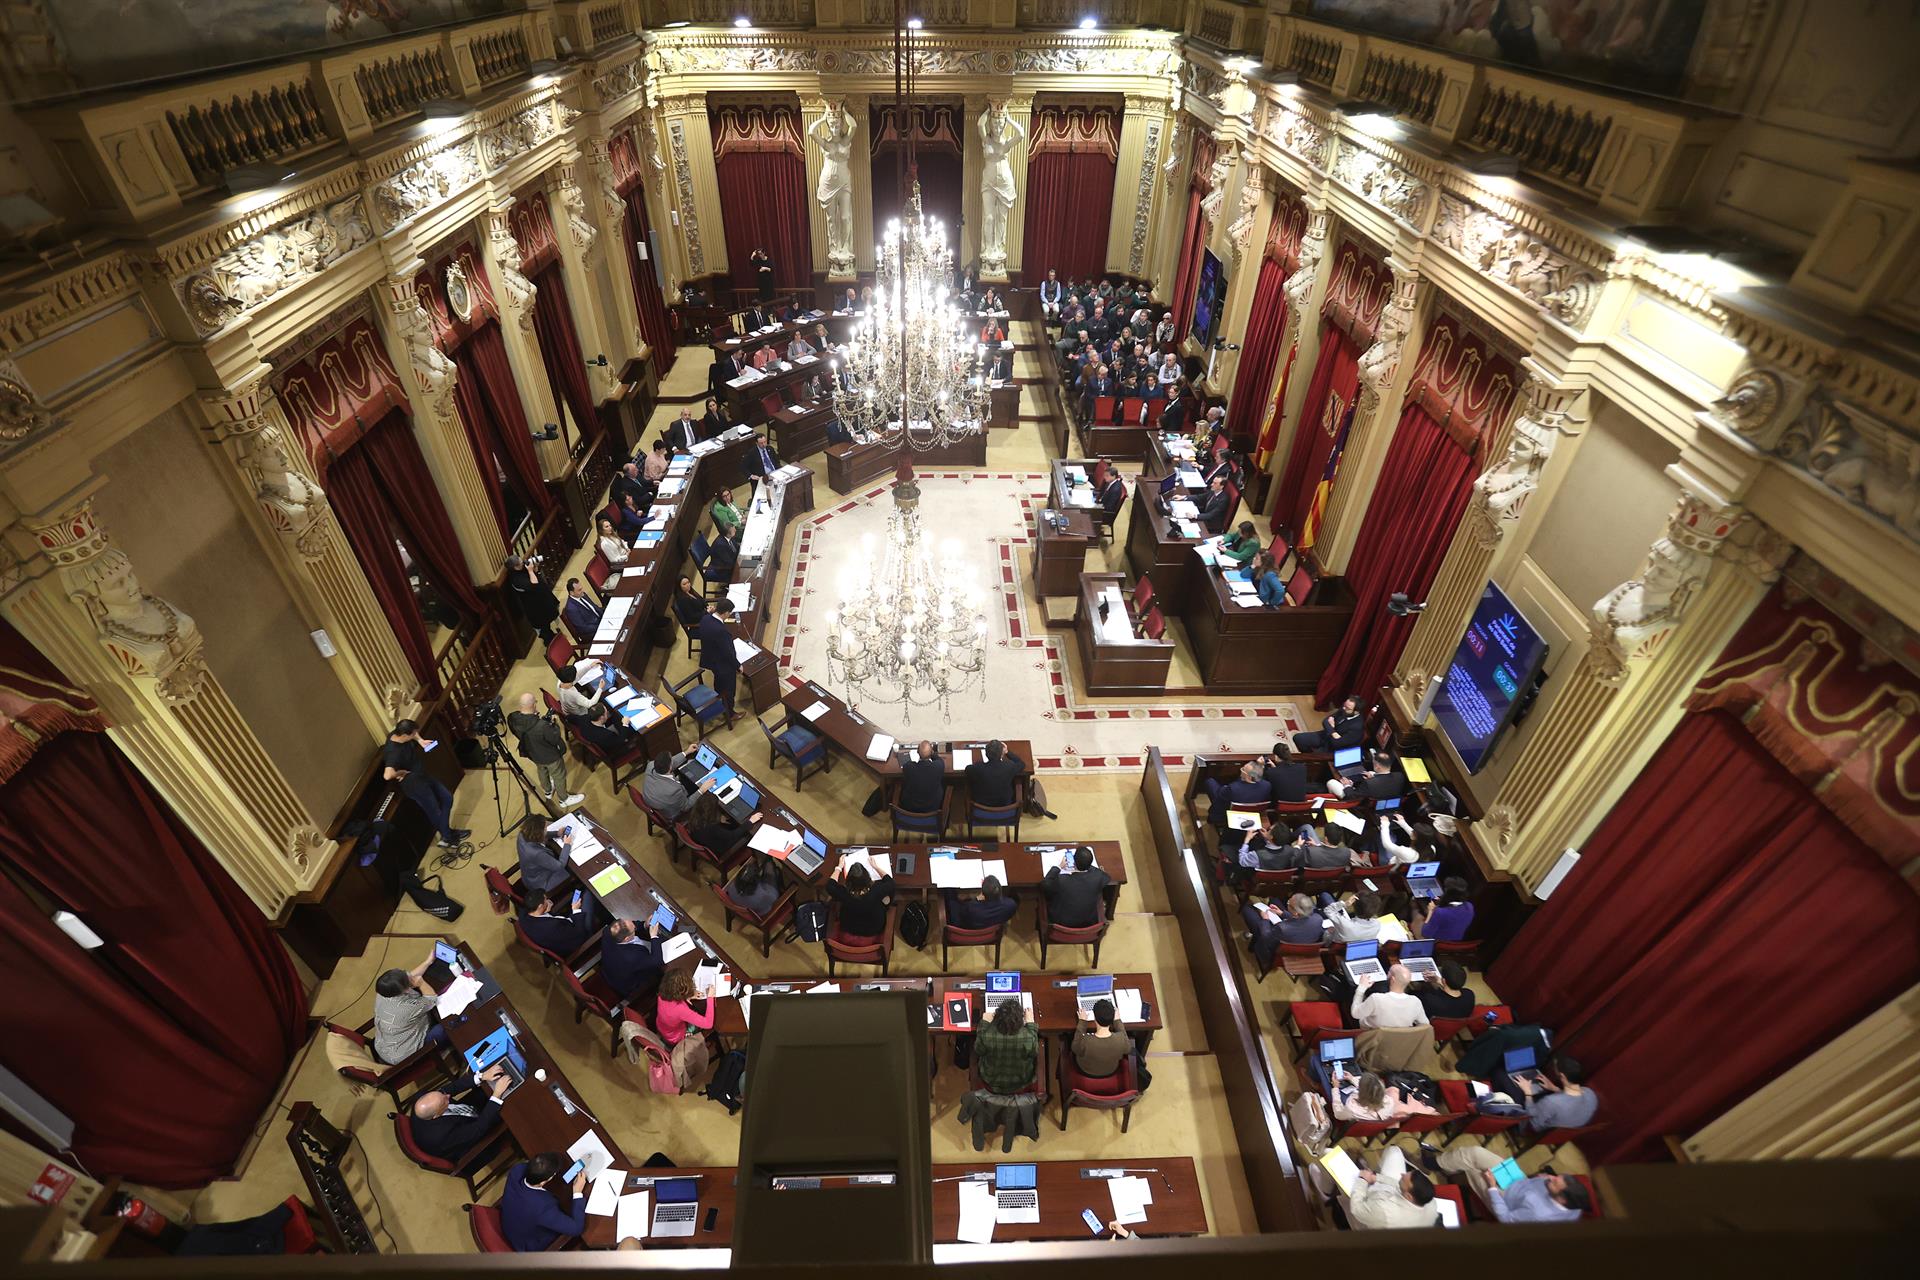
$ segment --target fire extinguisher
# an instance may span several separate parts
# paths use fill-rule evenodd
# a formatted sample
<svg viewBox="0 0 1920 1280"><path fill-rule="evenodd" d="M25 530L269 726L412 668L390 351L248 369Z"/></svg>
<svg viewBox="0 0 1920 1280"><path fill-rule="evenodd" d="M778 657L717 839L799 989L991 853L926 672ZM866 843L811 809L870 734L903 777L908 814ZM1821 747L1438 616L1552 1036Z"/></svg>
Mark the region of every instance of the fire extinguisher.
<svg viewBox="0 0 1920 1280"><path fill-rule="evenodd" d="M126 1229L166 1245L181 1234L181 1229L156 1208L139 1198L117 1192L111 1204L113 1214L124 1221Z"/></svg>

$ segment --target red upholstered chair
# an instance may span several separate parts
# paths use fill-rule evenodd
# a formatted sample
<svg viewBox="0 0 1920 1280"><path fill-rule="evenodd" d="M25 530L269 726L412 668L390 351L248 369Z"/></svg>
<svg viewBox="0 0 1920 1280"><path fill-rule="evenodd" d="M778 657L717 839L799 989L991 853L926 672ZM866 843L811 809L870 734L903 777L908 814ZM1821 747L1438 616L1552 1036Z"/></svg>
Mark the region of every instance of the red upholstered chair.
<svg viewBox="0 0 1920 1280"><path fill-rule="evenodd" d="M520 944L539 958L542 964L552 970L559 970L569 968L570 958L548 949L537 943L526 933L520 916L516 914L513 921L516 939ZM594 947L599 941L595 938L585 945Z"/></svg>
<svg viewBox="0 0 1920 1280"><path fill-rule="evenodd" d="M1431 1027L1437 1049L1443 1047L1457 1039L1462 1031L1476 1020L1471 1016L1458 1018L1436 1018L1432 1020Z"/></svg>
<svg viewBox="0 0 1920 1280"><path fill-rule="evenodd" d="M1113 417L1116 407L1116 398L1111 395L1102 395L1093 398L1089 420L1095 423L1107 423L1113 421Z"/></svg>
<svg viewBox="0 0 1920 1280"><path fill-rule="evenodd" d="M723 920L725 931L731 934L735 920L762 931L762 958L770 957L770 949L776 935L793 915L799 886L792 882L784 891L764 917L757 916L735 902L724 893L724 885L712 884L708 887L718 897L725 913Z"/></svg>
<svg viewBox="0 0 1920 1280"><path fill-rule="evenodd" d="M1486 1032L1490 1027L1513 1025L1513 1013L1510 1006L1503 1004L1494 1005L1476 1005L1473 1012L1473 1017L1467 1028L1469 1038L1476 1038ZM1487 1017L1488 1013L1493 1015L1490 1022Z"/></svg>
<svg viewBox="0 0 1920 1280"><path fill-rule="evenodd" d="M289 1216L283 1228L283 1240L282 1253L286 1255L315 1254L325 1252L318 1242L312 1223L308 1206L295 1195L282 1202L289 1211Z"/></svg>
<svg viewBox="0 0 1920 1280"><path fill-rule="evenodd" d="M1409 1115L1401 1119L1399 1126L1400 1132L1408 1134L1421 1134L1444 1128L1462 1117L1444 1108L1432 1114Z"/></svg>
<svg viewBox="0 0 1920 1280"><path fill-rule="evenodd" d="M627 789L631 803L643 813L649 835L663 832L671 835L674 827L673 821L664 817L644 800L638 788L630 785Z"/></svg>
<svg viewBox="0 0 1920 1280"><path fill-rule="evenodd" d="M1257 869L1234 887L1238 898L1243 905L1251 898L1284 898L1290 895L1298 881L1297 868L1271 870Z"/></svg>
<svg viewBox="0 0 1920 1280"><path fill-rule="evenodd" d="M901 903L897 900L889 907L884 932L877 937L846 934L841 931L837 906L830 911L828 930L823 940L830 979L834 976L836 963L878 965L883 976L888 973L891 948L898 922Z"/></svg>
<svg viewBox="0 0 1920 1280"><path fill-rule="evenodd" d="M619 1051L619 1027L624 1018L621 999L600 974L598 966L599 955L591 956L584 973L563 965L560 972L574 1004L576 1026L589 1014L607 1023L610 1029L610 1056L617 1056Z"/></svg>
<svg viewBox="0 0 1920 1280"><path fill-rule="evenodd" d="M1317 943L1306 943L1302 944L1280 943L1277 954L1282 971L1293 977L1307 977L1323 975L1326 971L1325 963L1326 955L1324 945Z"/></svg>
<svg viewBox="0 0 1920 1280"><path fill-rule="evenodd" d="M1001 949L1005 931L1005 922L989 928L963 928L948 921L946 911L946 896L938 894L941 944L941 961L942 973L948 970L950 947L991 946L993 950L992 968L998 970L1001 966Z"/></svg>
<svg viewBox="0 0 1920 1280"><path fill-rule="evenodd" d="M557 634L548 644L546 654L550 666L557 676L560 670L572 662L575 654L575 645L564 636Z"/></svg>
<svg viewBox="0 0 1920 1280"><path fill-rule="evenodd" d="M1452 1137L1467 1135L1487 1136L1512 1130L1524 1122L1524 1115L1506 1116L1483 1115L1475 1111L1468 1081L1443 1077L1437 1080L1446 1110L1459 1118L1450 1132Z"/></svg>
<svg viewBox="0 0 1920 1280"><path fill-rule="evenodd" d="M1461 1188L1450 1183L1433 1182L1436 1200L1444 1199L1453 1205L1455 1221L1463 1225L1469 1221L1465 1194Z"/></svg>
<svg viewBox="0 0 1920 1280"><path fill-rule="evenodd" d="M339 1066L338 1074L352 1085L374 1087L386 1092L394 1105L399 1106L399 1090L439 1072L441 1068L438 1053L430 1046L424 1046L400 1063L369 1068L354 1066ZM368 1057L378 1064L379 1060L373 1049L374 1023L370 1020L357 1028L350 1028L331 1022L322 1024L327 1034L340 1036L365 1050Z"/></svg>
<svg viewBox="0 0 1920 1280"><path fill-rule="evenodd" d="M1145 398L1137 397L1126 398L1120 407L1117 422L1129 424L1137 424L1142 421L1146 408Z"/></svg>
<svg viewBox="0 0 1920 1280"><path fill-rule="evenodd" d="M1436 961L1443 959L1453 959L1469 970L1477 969L1478 965L1480 944L1478 940L1460 940L1458 941L1436 941L1433 954Z"/></svg>
<svg viewBox="0 0 1920 1280"><path fill-rule="evenodd" d="M1399 1127L1399 1122L1392 1120L1354 1120L1346 1121L1334 1120L1332 1140L1355 1139L1364 1145L1372 1140L1393 1132Z"/></svg>
<svg viewBox="0 0 1920 1280"><path fill-rule="evenodd" d="M1118 1071L1114 1075L1106 1077L1087 1076L1078 1069L1070 1045L1061 1051L1058 1072L1061 1105L1060 1126L1063 1132L1068 1128L1068 1114L1073 1106L1102 1110L1119 1110L1122 1114L1122 1134L1128 1131L1132 1107L1143 1095L1138 1087L1135 1057L1131 1052L1124 1058Z"/></svg>
<svg viewBox="0 0 1920 1280"><path fill-rule="evenodd" d="M785 407L778 394L768 393L762 397L761 402L762 408L770 417L778 414Z"/></svg>
<svg viewBox="0 0 1920 1280"><path fill-rule="evenodd" d="M496 915L507 915L525 903L525 893L523 887L501 870L490 865L482 864L482 868L491 906Z"/></svg>
<svg viewBox="0 0 1920 1280"><path fill-rule="evenodd" d="M1348 878L1349 872L1342 868L1301 868L1300 873L1300 891L1314 896L1321 892L1331 892L1337 895Z"/></svg>
<svg viewBox="0 0 1920 1280"><path fill-rule="evenodd" d="M1283 532L1275 532L1268 551L1278 565L1285 561L1292 552L1286 536Z"/></svg>
<svg viewBox="0 0 1920 1280"><path fill-rule="evenodd" d="M1104 904L1095 925L1076 927L1055 924L1050 921L1045 894L1039 894L1037 898L1036 931L1039 939L1041 968L1046 969L1048 948L1052 945L1084 945L1092 949L1088 969L1098 969L1100 948L1109 924Z"/></svg>
<svg viewBox="0 0 1920 1280"><path fill-rule="evenodd" d="M1133 589L1131 599L1136 614L1145 610L1152 602L1154 598L1154 590L1150 578L1143 574L1138 579Z"/></svg>
<svg viewBox="0 0 1920 1280"><path fill-rule="evenodd" d="M411 1107L419 1094L415 1095L388 1116L393 1125L397 1144L408 1159L422 1169L462 1179L466 1183L469 1195L478 1197L480 1190L503 1171L496 1160L508 1135L504 1125L498 1119L487 1135L458 1157L451 1160L430 1154L419 1146L413 1132Z"/></svg>
<svg viewBox="0 0 1920 1280"><path fill-rule="evenodd" d="M1222 520L1221 532L1233 527L1233 519L1239 508L1241 493L1239 486L1229 478L1222 487L1227 499L1226 513Z"/></svg>
<svg viewBox="0 0 1920 1280"><path fill-rule="evenodd" d="M462 1206L469 1217L470 1230L477 1248L484 1253L510 1253L515 1251L503 1233L498 1207L468 1203ZM579 1237L561 1235L548 1247L547 1252L565 1251L577 1247L580 1243Z"/></svg>
<svg viewBox="0 0 1920 1280"><path fill-rule="evenodd" d="M716 870L722 883L749 855L744 839L730 850L718 851L698 840L684 821L676 821L673 828L676 843L691 852L696 869L702 863Z"/></svg>
<svg viewBox="0 0 1920 1280"><path fill-rule="evenodd" d="M1572 1174L1567 1176L1581 1184L1587 1192L1590 1208L1584 1216L1594 1218L1604 1217L1603 1205L1595 1182L1588 1174Z"/></svg>
<svg viewBox="0 0 1920 1280"><path fill-rule="evenodd" d="M1104 486L1111 470L1109 462L1104 458L1096 459L1091 483L1096 495Z"/></svg>
<svg viewBox="0 0 1920 1280"><path fill-rule="evenodd" d="M1289 604L1298 606L1306 603L1313 588L1314 582L1310 571L1303 563L1294 572L1288 581L1286 589L1286 598Z"/></svg>
<svg viewBox="0 0 1920 1280"><path fill-rule="evenodd" d="M557 698L552 691L543 689L541 693L546 709L549 713L557 717L562 717L560 705Z"/></svg>
<svg viewBox="0 0 1920 1280"><path fill-rule="evenodd" d="M1141 624L1142 633L1148 640L1159 641L1164 637L1166 624L1164 617L1157 603L1149 608Z"/></svg>
<svg viewBox="0 0 1920 1280"><path fill-rule="evenodd" d="M1355 1033L1345 1023L1345 1011L1333 1001L1294 1001L1287 1006L1287 1029L1289 1037L1296 1045L1295 1064L1303 1063L1309 1054L1324 1040L1344 1038Z"/></svg>
<svg viewBox="0 0 1920 1280"><path fill-rule="evenodd" d="M597 548L592 554L583 571L583 575L604 604L606 596L605 589L606 582L611 575L611 565Z"/></svg>

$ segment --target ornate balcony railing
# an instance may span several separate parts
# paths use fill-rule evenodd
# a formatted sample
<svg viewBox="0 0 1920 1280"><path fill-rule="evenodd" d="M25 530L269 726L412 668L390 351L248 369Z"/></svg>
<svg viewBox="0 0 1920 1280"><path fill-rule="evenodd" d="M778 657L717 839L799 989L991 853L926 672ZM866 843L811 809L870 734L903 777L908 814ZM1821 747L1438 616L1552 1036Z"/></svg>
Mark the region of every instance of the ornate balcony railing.
<svg viewBox="0 0 1920 1280"><path fill-rule="evenodd" d="M200 101L188 102L164 111L173 139L197 183L211 184L226 170L284 159L312 149L329 141L325 124L305 72L278 83L215 92Z"/></svg>

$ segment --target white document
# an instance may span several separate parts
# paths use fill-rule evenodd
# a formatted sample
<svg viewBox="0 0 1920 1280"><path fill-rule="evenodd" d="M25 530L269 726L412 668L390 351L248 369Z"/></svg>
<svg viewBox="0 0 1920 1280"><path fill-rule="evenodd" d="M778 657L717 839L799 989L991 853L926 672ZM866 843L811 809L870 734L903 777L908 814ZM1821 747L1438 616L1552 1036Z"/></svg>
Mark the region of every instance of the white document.
<svg viewBox="0 0 1920 1280"><path fill-rule="evenodd" d="M696 966L692 976L696 989L716 999L724 999L734 994L734 985L731 973L718 963L703 961Z"/></svg>
<svg viewBox="0 0 1920 1280"><path fill-rule="evenodd" d="M650 1226L650 1191L641 1191L619 1197L617 1206L616 1229L616 1243L629 1239L642 1240L648 1238Z"/></svg>
<svg viewBox="0 0 1920 1280"><path fill-rule="evenodd" d="M759 852L771 854L788 852L802 843L802 837L799 832L773 827L763 822L755 825L754 832L749 841L749 848Z"/></svg>
<svg viewBox="0 0 1920 1280"><path fill-rule="evenodd" d="M1203 563L1212 566L1218 563L1216 547L1211 541L1197 546L1196 551Z"/></svg>
<svg viewBox="0 0 1920 1280"><path fill-rule="evenodd" d="M736 637L734 641L734 649L737 662L743 664L755 657L759 651L755 645L743 639Z"/></svg>
<svg viewBox="0 0 1920 1280"><path fill-rule="evenodd" d="M808 989L804 994L840 994L840 988L836 981L824 981Z"/></svg>
<svg viewBox="0 0 1920 1280"><path fill-rule="evenodd" d="M734 605L737 610L744 612L752 607L751 583L739 583L730 585L727 592L727 597Z"/></svg>
<svg viewBox="0 0 1920 1280"><path fill-rule="evenodd" d="M1198 510L1194 503L1183 499L1172 502L1169 506L1169 514L1176 519L1189 520L1196 518L1198 514Z"/></svg>
<svg viewBox="0 0 1920 1280"><path fill-rule="evenodd" d="M1141 990L1132 988L1116 988L1113 994L1116 1015L1121 1021L1131 1025L1143 1020L1143 1002Z"/></svg>
<svg viewBox="0 0 1920 1280"><path fill-rule="evenodd" d="M876 734L869 743L865 753L866 760L874 761L884 761L895 748L896 741L891 735L881 734Z"/></svg>
<svg viewBox="0 0 1920 1280"><path fill-rule="evenodd" d="M800 715L809 721L813 721L830 709L829 704L821 700L817 700L809 706L800 711Z"/></svg>
<svg viewBox="0 0 1920 1280"><path fill-rule="evenodd" d="M996 859L982 860L981 866L983 879L988 876L995 877L1004 888L1009 885L1008 873L1004 860Z"/></svg>
<svg viewBox="0 0 1920 1280"><path fill-rule="evenodd" d="M683 491L687 485L684 477L669 476L662 481L658 490L658 497L672 497Z"/></svg>
<svg viewBox="0 0 1920 1280"><path fill-rule="evenodd" d="M663 964L670 963L694 950L697 945L692 933L680 932L669 936L662 943L661 952Z"/></svg>
<svg viewBox="0 0 1920 1280"><path fill-rule="evenodd" d="M963 771L970 766L973 761L973 754L970 749L956 748L953 751L954 768L958 771Z"/></svg>
<svg viewBox="0 0 1920 1280"><path fill-rule="evenodd" d="M1347 810L1332 808L1322 809L1323 817L1334 824L1355 832L1365 831L1365 822Z"/></svg>
<svg viewBox="0 0 1920 1280"><path fill-rule="evenodd" d="M959 1206L958 1240L963 1243L991 1243L997 1216L997 1201L991 1184L984 1181L967 1181L958 1184Z"/></svg>
<svg viewBox="0 0 1920 1280"><path fill-rule="evenodd" d="M442 1019L459 1015L471 1004L481 990L481 984L471 977L462 974L456 976L446 989L439 994L437 1001L437 1012Z"/></svg>
<svg viewBox="0 0 1920 1280"><path fill-rule="evenodd" d="M622 1170L609 1168L591 1181L586 1210L589 1215L610 1216L614 1214L627 1174Z"/></svg>
<svg viewBox="0 0 1920 1280"><path fill-rule="evenodd" d="M981 887L984 870L982 860L951 857L931 858L929 869L935 888L976 889Z"/></svg>
<svg viewBox="0 0 1920 1280"><path fill-rule="evenodd" d="M567 1148L567 1155L572 1159L584 1160L588 1177L595 1177L612 1166L612 1154L598 1135L589 1129Z"/></svg>
<svg viewBox="0 0 1920 1280"><path fill-rule="evenodd" d="M606 695L605 700L606 704L615 708L620 708L633 699L636 695L636 690L630 685L626 685Z"/></svg>
<svg viewBox="0 0 1920 1280"><path fill-rule="evenodd" d="M1436 1196L1431 1203L1439 1217L1440 1224L1446 1228L1457 1228L1461 1226L1459 1211L1455 1203L1448 1199Z"/></svg>
<svg viewBox="0 0 1920 1280"><path fill-rule="evenodd" d="M605 643L594 643L589 646L589 654L595 657L611 657L614 649L614 643L609 642Z"/></svg>
<svg viewBox="0 0 1920 1280"><path fill-rule="evenodd" d="M1147 1218L1146 1206L1152 1202L1151 1187L1146 1179L1133 1176L1107 1179L1115 1220L1124 1226L1145 1222Z"/></svg>

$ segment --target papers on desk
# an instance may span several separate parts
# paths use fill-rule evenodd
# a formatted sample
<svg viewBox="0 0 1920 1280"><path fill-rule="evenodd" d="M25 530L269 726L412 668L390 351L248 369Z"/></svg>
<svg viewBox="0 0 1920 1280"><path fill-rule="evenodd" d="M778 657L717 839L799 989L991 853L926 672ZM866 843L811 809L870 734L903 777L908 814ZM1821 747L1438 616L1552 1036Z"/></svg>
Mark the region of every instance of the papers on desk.
<svg viewBox="0 0 1920 1280"><path fill-rule="evenodd" d="M828 980L807 989L803 994L840 994L840 988L836 981Z"/></svg>
<svg viewBox="0 0 1920 1280"><path fill-rule="evenodd" d="M670 497L678 495L686 488L687 480L685 476L676 476L671 475L663 479L657 492L658 497Z"/></svg>
<svg viewBox="0 0 1920 1280"><path fill-rule="evenodd" d="M692 469L693 463L690 458L683 456L676 456L670 460L667 470L668 476L686 476Z"/></svg>
<svg viewBox="0 0 1920 1280"><path fill-rule="evenodd" d="M1321 1156L1319 1162L1339 1188L1342 1194L1351 1196L1355 1187L1360 1183L1358 1167L1351 1156L1343 1147L1334 1146Z"/></svg>
<svg viewBox="0 0 1920 1280"><path fill-rule="evenodd" d="M1426 760L1418 757L1402 757L1399 762L1401 766L1401 771L1409 782L1425 783L1431 780Z"/></svg>
<svg viewBox="0 0 1920 1280"><path fill-rule="evenodd" d="M1199 471L1192 467L1184 465L1176 468L1176 473L1180 485L1188 489L1200 489L1206 487L1204 479Z"/></svg>
<svg viewBox="0 0 1920 1280"><path fill-rule="evenodd" d="M737 611L743 613L752 608L751 583L739 583L730 585L727 591L727 598L734 606Z"/></svg>
<svg viewBox="0 0 1920 1280"><path fill-rule="evenodd" d="M872 878L876 881L892 874L889 858L872 854L863 847L841 851L840 865L846 869L856 865L865 867Z"/></svg>
<svg viewBox="0 0 1920 1280"><path fill-rule="evenodd" d="M884 761L896 746L896 741L891 735L881 734L876 734L870 741L865 752L865 758L870 761Z"/></svg>
<svg viewBox="0 0 1920 1280"><path fill-rule="evenodd" d="M813 721L830 709L828 704L822 700L817 700L799 712L801 716L809 721Z"/></svg>
<svg viewBox="0 0 1920 1280"><path fill-rule="evenodd" d="M630 684L607 694L605 698L606 705L617 709L632 701L637 692Z"/></svg>
<svg viewBox="0 0 1920 1280"><path fill-rule="evenodd" d="M756 825L748 843L750 849L778 857L784 857L803 842L800 832L773 827L767 823L763 822Z"/></svg>
<svg viewBox="0 0 1920 1280"><path fill-rule="evenodd" d="M958 858L953 852L936 850L928 853L928 868L933 887L944 889L976 889L981 887L984 875L983 860L976 858Z"/></svg>
<svg viewBox="0 0 1920 1280"><path fill-rule="evenodd" d="M1172 522L1175 533L1183 539L1197 540L1205 537L1205 531L1202 525L1196 520L1177 519Z"/></svg>
<svg viewBox="0 0 1920 1280"><path fill-rule="evenodd" d="M1177 499L1168 504L1168 514L1177 520L1191 520L1197 517L1198 509L1193 502L1183 499Z"/></svg>
<svg viewBox="0 0 1920 1280"><path fill-rule="evenodd" d="M1328 821L1355 833L1365 831L1365 822L1348 810L1332 808L1323 808L1322 815Z"/></svg>
<svg viewBox="0 0 1920 1280"><path fill-rule="evenodd" d="M971 749L955 747L952 753L955 771L963 771L973 763L973 753Z"/></svg>
<svg viewBox="0 0 1920 1280"><path fill-rule="evenodd" d="M460 974L455 977L445 990L439 993L437 1001L437 1012L442 1019L460 1015L476 999L482 988L480 982L468 975Z"/></svg>
<svg viewBox="0 0 1920 1280"><path fill-rule="evenodd" d="M608 601L601 620L593 638L596 643L610 643L616 641L633 606L634 596L617 596Z"/></svg>
<svg viewBox="0 0 1920 1280"><path fill-rule="evenodd" d="M1133 624L1127 613L1124 602L1116 588L1108 587L1100 597L1106 605L1106 617L1097 620L1100 637L1109 642L1117 643L1131 641L1134 637Z"/></svg>
<svg viewBox="0 0 1920 1280"><path fill-rule="evenodd" d="M1450 1199L1436 1196L1431 1203L1438 1215L1440 1225L1446 1228L1457 1228L1461 1226L1458 1206Z"/></svg>
<svg viewBox="0 0 1920 1280"><path fill-rule="evenodd" d="M570 831L572 839L569 849L569 859L576 865L582 864L605 849L604 845L581 818L576 815L568 815L546 827L549 834L556 835Z"/></svg>
<svg viewBox="0 0 1920 1280"><path fill-rule="evenodd" d="M650 1191L641 1191L620 1196L617 1203L616 1224L616 1243L629 1239L642 1240L648 1238L650 1222Z"/></svg>
<svg viewBox="0 0 1920 1280"><path fill-rule="evenodd" d="M742 369L741 373L735 378L728 381L726 385L735 388L742 388L749 386L752 382L760 380L763 376L760 371L749 366Z"/></svg>
<svg viewBox="0 0 1920 1280"><path fill-rule="evenodd" d="M674 933L662 941L661 954L663 964L670 963L694 950L696 946L696 941L692 933Z"/></svg>
<svg viewBox="0 0 1920 1280"><path fill-rule="evenodd" d="M692 976L696 990L706 993L712 998L723 999L734 994L734 983L730 972L717 963L703 961L697 965Z"/></svg>
<svg viewBox="0 0 1920 1280"><path fill-rule="evenodd" d="M963 1243L991 1243L997 1216L997 1199L992 1185L986 1181L964 1181L958 1184L959 1204L958 1240Z"/></svg>
<svg viewBox="0 0 1920 1280"><path fill-rule="evenodd" d="M809 474L808 468L797 464L790 463L784 465L773 473L773 478L783 484Z"/></svg>
<svg viewBox="0 0 1920 1280"><path fill-rule="evenodd" d="M620 713L629 727L636 732L647 728L665 718L669 713L665 705L649 694L635 699L622 709Z"/></svg>
<svg viewBox="0 0 1920 1280"><path fill-rule="evenodd" d="M597 895L603 897L629 882L631 877L623 866L614 865L591 877L589 883Z"/></svg>
<svg viewBox="0 0 1920 1280"><path fill-rule="evenodd" d="M1113 993L1113 999L1116 1015L1123 1022L1131 1026L1143 1020L1143 999L1140 989L1116 989Z"/></svg>
<svg viewBox="0 0 1920 1280"><path fill-rule="evenodd" d="M588 1130L566 1149L569 1158L583 1161L589 1178L595 1177L612 1167L612 1154L596 1132Z"/></svg>
<svg viewBox="0 0 1920 1280"><path fill-rule="evenodd" d="M1125 1226L1147 1221L1147 1206L1152 1203L1152 1189L1148 1179L1136 1176L1126 1176L1107 1179L1114 1215L1113 1220Z"/></svg>
<svg viewBox="0 0 1920 1280"><path fill-rule="evenodd" d="M586 1208L587 1214L599 1216L611 1216L615 1214L618 1200L627 1175L625 1170L609 1168L592 1178Z"/></svg>
<svg viewBox="0 0 1920 1280"><path fill-rule="evenodd" d="M1092 509L1096 504L1096 497L1089 486L1077 485L1067 491L1066 498L1066 505L1071 508L1082 509Z"/></svg>

